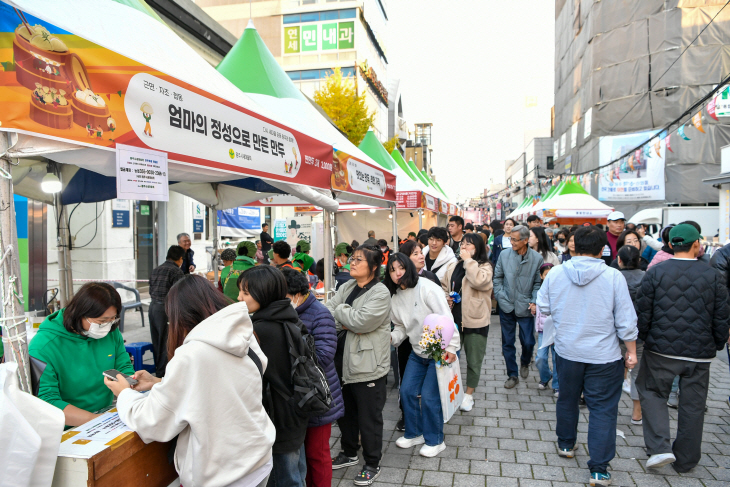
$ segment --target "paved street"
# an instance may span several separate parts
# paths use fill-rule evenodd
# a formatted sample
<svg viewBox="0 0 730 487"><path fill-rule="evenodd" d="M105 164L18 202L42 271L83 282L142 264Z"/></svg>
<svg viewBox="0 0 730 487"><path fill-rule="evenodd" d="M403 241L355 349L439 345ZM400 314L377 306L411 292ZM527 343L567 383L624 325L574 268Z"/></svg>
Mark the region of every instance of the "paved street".
<svg viewBox="0 0 730 487"><path fill-rule="evenodd" d="M397 390L391 387L384 413L385 423L383 469L376 485L414 485L444 487L563 487L587 485L589 474L587 468L587 409L582 409L578 439L579 443L578 456L572 460L557 456L555 428L555 399L551 391L537 391L538 373L533 364L529 378L510 391L503 388L506 377L502 357L498 317L493 316L487 352L483 366L482 379L475 395L476 405L470 413L458 412L445 427L447 449L436 458L425 458L418 455L417 447L406 450L396 448L395 441L402 433L394 430L400 414L397 403ZM730 392L730 373L726 362L718 358L712 363L708 409L705 420L702 462L691 473L679 475L669 466L651 472L645 468L646 458L641 426L630 425L631 401L627 394L622 395L618 428L626 436L617 438L617 457L611 462L613 485L628 486L727 487L730 483L730 412L726 400ZM127 341L149 340L149 327L139 327L139 313L128 312L125 335ZM351 486L357 467L334 471L333 485ZM334 426L331 442L333 457L339 450L339 430ZM673 435L676 428L677 411L670 409ZM463 363L461 372L467 373ZM389 385L394 384L390 375Z"/></svg>

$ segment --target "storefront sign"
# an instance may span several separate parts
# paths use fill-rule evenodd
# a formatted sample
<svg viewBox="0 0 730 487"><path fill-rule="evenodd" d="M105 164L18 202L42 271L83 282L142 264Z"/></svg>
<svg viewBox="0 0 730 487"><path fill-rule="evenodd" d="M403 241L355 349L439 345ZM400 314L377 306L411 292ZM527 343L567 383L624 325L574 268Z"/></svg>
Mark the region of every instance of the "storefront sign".
<svg viewBox="0 0 730 487"><path fill-rule="evenodd" d="M438 200L435 198L425 193L422 193L422 207L430 210L435 212L438 211Z"/></svg>
<svg viewBox="0 0 730 487"><path fill-rule="evenodd" d="M449 206L447 202L440 200L439 202L440 204L439 209L440 207L440 212L443 214L448 214L449 208Z"/></svg>
<svg viewBox="0 0 730 487"><path fill-rule="evenodd" d="M251 237L260 235L261 227L260 208L238 207L230 209L218 211L219 229L220 236L227 237Z"/></svg>
<svg viewBox="0 0 730 487"><path fill-rule="evenodd" d="M203 233L204 229L205 207L200 203L195 202L193 205L193 233Z"/></svg>
<svg viewBox="0 0 730 487"><path fill-rule="evenodd" d="M166 152L170 161L216 169L249 176L296 182L319 188L328 188L332 165L332 147L194 86L159 71L159 67L146 66L30 15L25 15L34 32L31 36L12 7L0 1L0 33L7 42L7 49L0 49L0 98L3 108L0 130L24 131L31 134L98 148L117 149L120 143L137 148L150 148Z"/></svg>
<svg viewBox="0 0 730 487"><path fill-rule="evenodd" d="M402 209L416 209L421 207L421 200L419 191L402 191L397 193L397 208Z"/></svg>
<svg viewBox="0 0 730 487"><path fill-rule="evenodd" d="M273 233L272 235L274 242L287 239L287 223L285 219L275 219L273 227Z"/></svg>
<svg viewBox="0 0 730 487"><path fill-rule="evenodd" d="M645 151L636 151L634 157L623 160L618 166L614 165L601 171L598 180L598 200L603 201L642 201L665 200L665 164L666 148L663 136L660 140L659 156L655 150ZM604 165L621 156L634 147L649 140L656 132L649 131L618 136L609 136L601 137L599 144L599 164ZM614 173L611 178L610 172Z"/></svg>
<svg viewBox="0 0 730 487"><path fill-rule="evenodd" d="M112 202L112 228L119 228L130 227L130 203L128 200L120 199L114 199Z"/></svg>
<svg viewBox="0 0 730 487"><path fill-rule="evenodd" d="M339 22L309 23L298 25L292 25L286 24L283 28L283 41L285 54L296 54L302 52L315 52L342 49L350 49L354 48L354 21Z"/></svg>
<svg viewBox="0 0 730 487"><path fill-rule="evenodd" d="M156 151L118 144L116 154L116 173L117 199L136 200L169 201L169 192L167 160L167 153Z"/></svg>

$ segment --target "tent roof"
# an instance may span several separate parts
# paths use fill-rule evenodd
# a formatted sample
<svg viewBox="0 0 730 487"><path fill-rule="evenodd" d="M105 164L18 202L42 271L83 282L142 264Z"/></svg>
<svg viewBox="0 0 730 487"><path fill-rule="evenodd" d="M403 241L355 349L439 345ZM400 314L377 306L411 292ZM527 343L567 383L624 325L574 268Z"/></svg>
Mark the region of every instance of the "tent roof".
<svg viewBox="0 0 730 487"><path fill-rule="evenodd" d="M295 85L277 62L254 27L253 22L251 20L240 38L219 64L216 69L243 92L267 95L279 98L290 98L304 101L308 100Z"/></svg>
<svg viewBox="0 0 730 487"><path fill-rule="evenodd" d="M160 22L164 25L166 25L156 12L143 0L111 0L120 4L125 5L141 12L151 17Z"/></svg>
<svg viewBox="0 0 730 487"><path fill-rule="evenodd" d="M409 168L407 163L398 150L394 149L391 154L391 156L396 163L410 179L414 181L418 181L418 178L412 173L410 168Z"/></svg>
<svg viewBox="0 0 730 487"><path fill-rule="evenodd" d="M397 167L396 161L391 156L377 138L372 130L369 129L362 141L358 146L363 152L367 154L380 165L385 168L392 171Z"/></svg>

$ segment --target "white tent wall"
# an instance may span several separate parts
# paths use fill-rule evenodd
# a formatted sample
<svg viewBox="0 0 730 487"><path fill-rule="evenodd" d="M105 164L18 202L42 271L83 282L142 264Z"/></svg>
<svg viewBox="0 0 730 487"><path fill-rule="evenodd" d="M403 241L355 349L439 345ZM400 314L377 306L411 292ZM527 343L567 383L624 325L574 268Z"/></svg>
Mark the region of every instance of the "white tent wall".
<svg viewBox="0 0 730 487"><path fill-rule="evenodd" d="M391 210L376 210L373 214L368 210L358 210L355 215L350 211L338 212L336 217L337 225L336 233L337 243L342 242L349 243L356 239L361 244L368 238L366 233L370 230L375 230L375 238L389 240L389 247L393 249L392 240L392 221L388 216ZM418 210L397 210L398 237L405 239L410 231L418 234L419 228ZM427 229L436 225L436 214L428 210L423 210L423 228Z"/></svg>

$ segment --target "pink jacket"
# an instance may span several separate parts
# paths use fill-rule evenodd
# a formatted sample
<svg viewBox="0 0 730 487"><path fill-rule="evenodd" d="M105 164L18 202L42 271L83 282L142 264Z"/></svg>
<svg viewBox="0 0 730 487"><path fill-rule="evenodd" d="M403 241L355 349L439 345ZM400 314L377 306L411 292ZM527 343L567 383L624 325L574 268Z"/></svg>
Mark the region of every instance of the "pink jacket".
<svg viewBox="0 0 730 487"><path fill-rule="evenodd" d="M656 253L651 261L647 267L647 270L658 264L670 259L674 256L662 250L660 250L660 251Z"/></svg>
<svg viewBox="0 0 730 487"><path fill-rule="evenodd" d="M538 333L542 333L543 332L544 324L547 318L547 316L540 313L540 311L539 307L536 307L535 322L535 328Z"/></svg>

